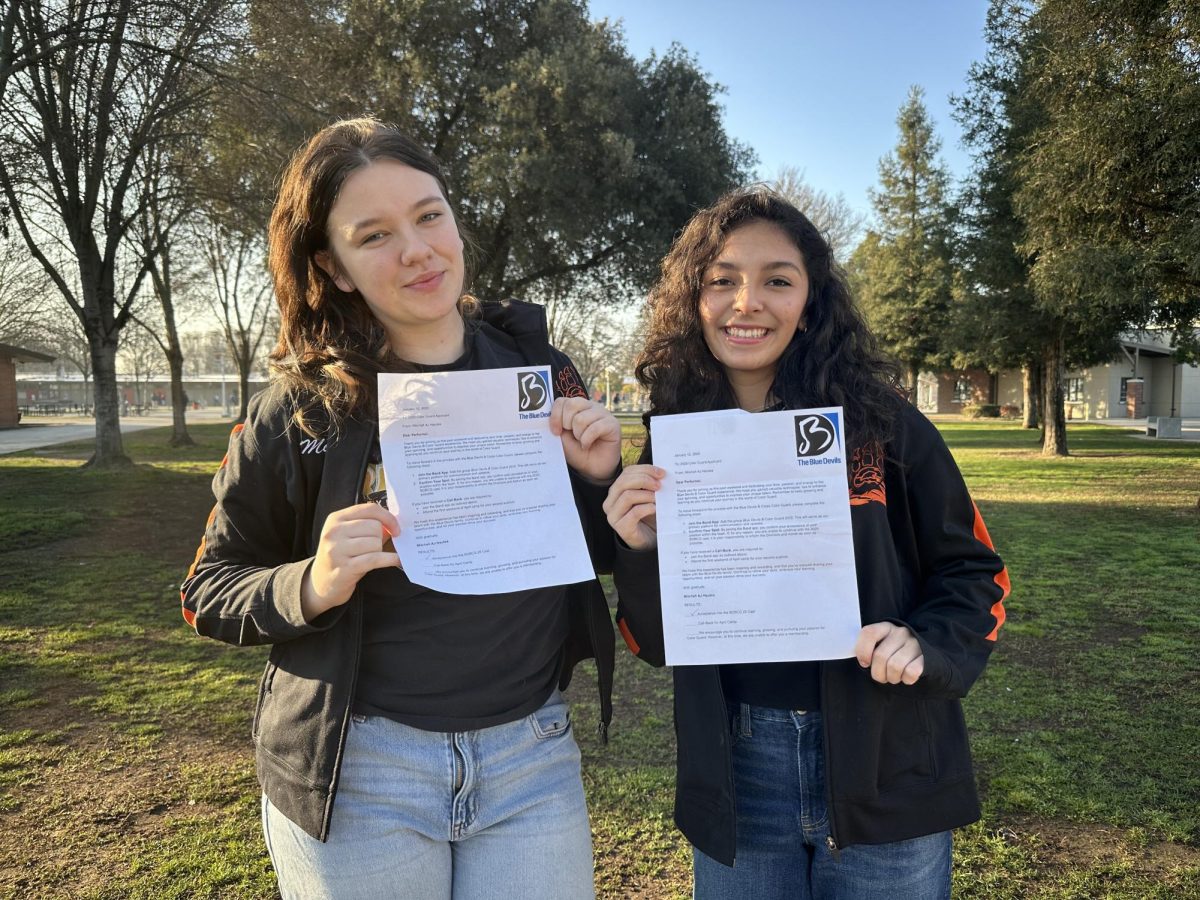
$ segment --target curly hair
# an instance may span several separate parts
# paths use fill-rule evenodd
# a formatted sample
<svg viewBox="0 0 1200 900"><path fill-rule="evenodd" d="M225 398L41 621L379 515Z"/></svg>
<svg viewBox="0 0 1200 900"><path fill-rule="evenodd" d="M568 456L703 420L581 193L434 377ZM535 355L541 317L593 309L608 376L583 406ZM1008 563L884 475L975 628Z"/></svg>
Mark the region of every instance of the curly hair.
<svg viewBox="0 0 1200 900"><path fill-rule="evenodd" d="M699 305L705 271L721 251L728 235L743 225L761 221L776 225L799 250L808 276L809 292L804 311L805 330L797 330L778 362L770 395L785 408L843 406L849 445L888 444L893 422L903 405L899 366L882 353L852 297L844 274L834 261L829 243L807 217L772 190L757 186L728 193L713 205L696 213L677 237L661 265L661 274L649 297L650 319L645 345L634 370L640 382L650 389L649 416L736 407L735 395L722 365L714 356L703 337Z"/></svg>
<svg viewBox="0 0 1200 900"><path fill-rule="evenodd" d="M270 356L272 372L283 387L301 398L293 420L304 432L315 435L314 412L336 431L342 421L374 406L377 373L407 368L390 350L385 331L358 291L342 292L315 259L320 252L329 250L327 219L346 180L356 171L378 160L393 160L432 176L448 203L451 196L439 162L427 150L400 131L371 117L339 121L319 131L293 155L284 173L269 225L269 266L281 319L278 341ZM465 295L460 301L460 311L473 311L474 299ZM471 241L458 224L468 249Z"/></svg>

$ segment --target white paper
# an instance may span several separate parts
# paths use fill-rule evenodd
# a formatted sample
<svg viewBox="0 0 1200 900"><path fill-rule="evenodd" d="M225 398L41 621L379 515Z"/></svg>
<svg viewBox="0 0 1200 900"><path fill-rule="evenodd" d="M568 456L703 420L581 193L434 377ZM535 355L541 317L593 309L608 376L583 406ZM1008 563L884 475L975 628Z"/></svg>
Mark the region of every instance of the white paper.
<svg viewBox="0 0 1200 900"><path fill-rule="evenodd" d="M398 517L402 532L393 540L408 579L417 584L453 594L492 594L574 583L595 577L573 497L560 438L550 433L548 421L553 400L549 367L529 367L472 371L379 375L379 426L389 508Z"/></svg>
<svg viewBox="0 0 1200 900"><path fill-rule="evenodd" d="M861 626L851 528L842 411L840 407L737 415L690 414L655 417L651 423L655 463L668 473L656 498L659 561L666 659L668 665L724 664L845 658L851 656Z"/></svg>

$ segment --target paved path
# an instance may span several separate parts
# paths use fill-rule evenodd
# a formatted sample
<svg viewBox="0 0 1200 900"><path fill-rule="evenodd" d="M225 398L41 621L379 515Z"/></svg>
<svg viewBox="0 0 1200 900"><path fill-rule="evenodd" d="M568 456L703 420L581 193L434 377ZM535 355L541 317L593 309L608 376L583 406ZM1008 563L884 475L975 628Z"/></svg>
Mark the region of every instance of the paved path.
<svg viewBox="0 0 1200 900"><path fill-rule="evenodd" d="M95 439L95 422L90 416L27 416L17 428L0 429L0 455L76 441ZM163 408L153 410L142 416L123 416L120 420L122 434L156 427L169 427L172 423L170 409ZM221 409L207 409L188 411L187 420L193 422L232 421L224 416Z"/></svg>
<svg viewBox="0 0 1200 900"><path fill-rule="evenodd" d="M94 438L95 432L94 420L85 416L58 416L54 417L29 417L17 428L0 430L0 455L69 442ZM143 416L125 416L120 419L122 434L153 427L171 426L170 410L162 408L153 410ZM220 407L188 411L187 418L190 422L234 421L224 415ZM1139 429L1144 435L1146 419L1099 419L1085 421L1089 424L1100 424L1118 427ZM1184 419L1182 425L1182 439L1187 442L1200 442L1200 419ZM1079 419L1067 424L1082 424ZM1162 440L1173 443L1172 438Z"/></svg>

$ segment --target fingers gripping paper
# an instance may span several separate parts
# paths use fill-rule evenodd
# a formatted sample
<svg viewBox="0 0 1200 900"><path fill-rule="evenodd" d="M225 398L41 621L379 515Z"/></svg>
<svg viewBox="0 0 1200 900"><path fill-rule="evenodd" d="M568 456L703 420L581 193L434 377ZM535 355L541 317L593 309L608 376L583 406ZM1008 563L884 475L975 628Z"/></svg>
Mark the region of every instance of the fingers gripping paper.
<svg viewBox="0 0 1200 900"><path fill-rule="evenodd" d="M514 369L379 375L379 420L381 448L388 489L388 505L402 526L394 543L408 578L415 583L448 593L473 594L500 593L579 582L595 577L574 501L560 439L548 430L552 398L549 367L526 367Z"/></svg>
<svg viewBox="0 0 1200 900"><path fill-rule="evenodd" d="M843 658L851 656L860 623L840 408L746 414L740 410L656 417L651 422L656 463L668 472L656 499L666 661L669 665L716 664Z"/></svg>

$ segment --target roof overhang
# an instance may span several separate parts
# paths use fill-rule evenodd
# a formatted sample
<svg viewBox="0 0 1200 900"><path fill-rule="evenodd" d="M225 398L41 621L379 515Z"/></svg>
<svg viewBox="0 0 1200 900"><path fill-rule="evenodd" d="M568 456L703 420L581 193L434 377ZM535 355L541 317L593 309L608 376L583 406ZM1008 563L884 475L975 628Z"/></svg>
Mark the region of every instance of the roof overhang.
<svg viewBox="0 0 1200 900"><path fill-rule="evenodd" d="M56 357L52 355L19 347L12 345L0 343L0 357L7 357L19 362L53 362Z"/></svg>

